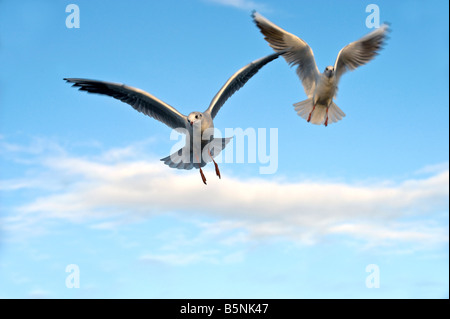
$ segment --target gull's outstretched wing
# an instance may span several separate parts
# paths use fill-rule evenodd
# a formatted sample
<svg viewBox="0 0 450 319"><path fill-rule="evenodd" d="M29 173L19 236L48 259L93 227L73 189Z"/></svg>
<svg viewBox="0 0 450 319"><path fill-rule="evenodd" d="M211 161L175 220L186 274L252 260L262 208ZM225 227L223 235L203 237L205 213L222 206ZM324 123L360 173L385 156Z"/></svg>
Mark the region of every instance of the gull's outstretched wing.
<svg viewBox="0 0 450 319"><path fill-rule="evenodd" d="M233 95L237 91L245 85L247 81L257 73L263 66L277 58L282 53L275 53L252 62L239 70L233 75L232 75L212 100L208 108L205 112L210 112L212 119L216 116L221 107L223 106L227 99Z"/></svg>
<svg viewBox="0 0 450 319"><path fill-rule="evenodd" d="M352 71L358 67L367 63L375 57L381 49L387 37L389 30L389 26L385 24L360 39L345 46L339 53L335 62L334 68L337 80L338 82L340 78L347 70Z"/></svg>
<svg viewBox="0 0 450 319"><path fill-rule="evenodd" d="M130 105L138 111L148 116L156 119L174 129L185 128L187 121L187 117L168 104L160 100L148 93L142 90L121 84L107 82L94 80L74 78L64 78L69 83L73 83L73 87L79 87L79 90L94 93L107 95L126 103Z"/></svg>
<svg viewBox="0 0 450 319"><path fill-rule="evenodd" d="M286 51L283 56L288 63L292 66L297 65L297 73L302 82L305 92L308 97L312 97L315 87L316 81L320 73L317 67L312 50L305 41L275 25L257 12L253 12L252 16L255 23L265 37L265 39L276 52Z"/></svg>

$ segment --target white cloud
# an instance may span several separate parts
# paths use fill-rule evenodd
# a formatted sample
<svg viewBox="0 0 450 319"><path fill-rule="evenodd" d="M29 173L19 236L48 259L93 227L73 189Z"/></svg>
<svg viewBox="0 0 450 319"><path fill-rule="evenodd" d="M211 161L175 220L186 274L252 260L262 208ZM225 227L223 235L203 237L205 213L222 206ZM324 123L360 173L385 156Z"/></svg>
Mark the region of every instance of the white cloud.
<svg viewBox="0 0 450 319"><path fill-rule="evenodd" d="M316 181L279 182L265 178L241 179L226 173L221 181L215 177L212 168L205 168L210 184L204 186L197 171L178 171L170 169L154 158L144 162L140 149L133 145L123 149L107 150L95 156L87 157L70 156L56 147L57 152L40 159L40 173L36 176L29 176L30 183L23 177L18 178L16 183L9 187L10 192L22 185L46 191L2 216L3 229L11 233L44 233L46 223L60 220L81 223L97 229L109 229L154 216L173 214L181 216L192 216L197 222L203 238L217 237L225 246L248 241L278 238L304 244L314 244L329 236L344 236L367 245L389 245L393 243L434 244L448 242L448 225L429 221L448 216L449 174L448 167L424 178L411 178L399 183L390 181L368 184ZM171 255L159 254L146 257L171 262ZM189 255L179 259L189 263L208 256L196 257ZM5 181L0 181L1 188L8 188ZM15 147L22 151L27 147Z"/></svg>
<svg viewBox="0 0 450 319"><path fill-rule="evenodd" d="M48 299L51 293L45 290L39 289L35 289L31 291L30 291L28 295L30 299Z"/></svg>
<svg viewBox="0 0 450 319"><path fill-rule="evenodd" d="M209 2L232 7L237 8L243 10L249 10L247 11L253 10L257 10L262 11L267 10L267 6L264 4L249 0L205 0Z"/></svg>
<svg viewBox="0 0 450 319"><path fill-rule="evenodd" d="M156 264L160 263L172 266L184 266L188 265L201 263L216 264L223 264L221 263L232 264L242 262L244 259L245 252L241 250L229 253L225 253L221 250L211 250L192 252L186 253L186 252L173 251L175 252L154 254L155 253L142 255L139 259L139 261L149 263Z"/></svg>
<svg viewBox="0 0 450 319"><path fill-rule="evenodd" d="M416 174L432 174L441 172L447 170L449 170L449 162L446 162L437 164L432 165L428 165L423 168L419 169L421 170L416 171Z"/></svg>
<svg viewBox="0 0 450 319"><path fill-rule="evenodd" d="M159 254L150 254L144 255L139 258L140 261L152 263L162 263L171 265L176 266L192 264L200 262L218 263L218 251L200 251L202 252L190 253L181 253Z"/></svg>

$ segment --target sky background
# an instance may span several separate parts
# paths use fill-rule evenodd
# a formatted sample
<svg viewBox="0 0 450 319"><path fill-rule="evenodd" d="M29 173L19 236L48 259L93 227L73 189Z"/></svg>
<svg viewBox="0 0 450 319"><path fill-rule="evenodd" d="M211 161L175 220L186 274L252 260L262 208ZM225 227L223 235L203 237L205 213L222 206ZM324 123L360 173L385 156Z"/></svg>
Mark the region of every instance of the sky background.
<svg viewBox="0 0 450 319"><path fill-rule="evenodd" d="M0 298L449 298L449 83L448 1L282 1L264 0L114 1L0 1ZM372 3L379 5L381 20L391 23L392 32L385 48L375 60L342 78L336 103L347 115L343 120L327 127L311 125L296 115L291 104L307 99L295 72L281 58L268 64L223 106L215 120L215 127L224 132L226 128L278 128L277 171L273 174L260 174L261 163L219 163L223 179L216 178L212 164L204 169L209 186L202 184L198 171L174 171L158 160L168 155L174 143L168 127L111 98L79 92L63 81L64 77L80 77L123 83L146 90L186 114L206 109L214 95L234 72L252 61L272 52L249 16L254 8L278 25L304 39L312 47L320 71L333 64L340 48L368 33L366 6ZM80 29L67 29L65 7L72 2L80 8ZM80 288L66 288L67 265L79 266ZM367 265L378 265L380 288L367 288Z"/></svg>

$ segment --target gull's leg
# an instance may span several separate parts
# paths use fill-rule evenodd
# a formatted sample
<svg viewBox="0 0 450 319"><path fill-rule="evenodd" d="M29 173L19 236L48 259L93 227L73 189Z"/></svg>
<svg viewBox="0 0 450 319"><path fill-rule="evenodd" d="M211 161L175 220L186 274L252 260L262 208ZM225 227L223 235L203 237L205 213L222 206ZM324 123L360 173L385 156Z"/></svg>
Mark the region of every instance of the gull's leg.
<svg viewBox="0 0 450 319"><path fill-rule="evenodd" d="M310 122L313 111L314 112L316 105L314 105L312 111L311 111L307 120L307 122Z"/></svg>
<svg viewBox="0 0 450 319"><path fill-rule="evenodd" d="M201 167L200 166L199 164L199 169L202 180L205 185L207 185L206 180L206 178L203 172ZM199 162L200 165L202 163L200 162L197 154L195 154L196 157L198 162Z"/></svg>
<svg viewBox="0 0 450 319"><path fill-rule="evenodd" d="M215 166L216 175L220 178L218 179L221 179L221 177L218 165L214 160L210 152L210 151L208 147L208 152Z"/></svg>
<svg viewBox="0 0 450 319"><path fill-rule="evenodd" d="M201 168L199 168L201 177L204 184L207 185L206 180L206 178Z"/></svg>
<svg viewBox="0 0 450 319"><path fill-rule="evenodd" d="M328 113L329 109L327 106L326 111L326 119L324 124L327 128L328 122Z"/></svg>

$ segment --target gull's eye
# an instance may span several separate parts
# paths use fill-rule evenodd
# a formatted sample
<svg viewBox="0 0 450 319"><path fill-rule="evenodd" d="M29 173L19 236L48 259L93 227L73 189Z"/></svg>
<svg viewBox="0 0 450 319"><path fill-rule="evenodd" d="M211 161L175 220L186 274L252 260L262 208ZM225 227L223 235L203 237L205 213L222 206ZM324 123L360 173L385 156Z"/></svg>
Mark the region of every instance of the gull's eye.
<svg viewBox="0 0 450 319"><path fill-rule="evenodd" d="M198 119L198 115L196 115L195 118Z"/></svg>

